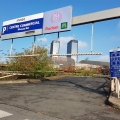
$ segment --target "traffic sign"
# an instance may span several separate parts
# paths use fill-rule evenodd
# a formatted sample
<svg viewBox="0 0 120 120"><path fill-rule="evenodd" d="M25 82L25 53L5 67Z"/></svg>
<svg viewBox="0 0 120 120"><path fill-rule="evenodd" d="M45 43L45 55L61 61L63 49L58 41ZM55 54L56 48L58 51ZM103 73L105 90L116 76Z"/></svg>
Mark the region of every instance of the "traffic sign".
<svg viewBox="0 0 120 120"><path fill-rule="evenodd" d="M110 53L110 71L111 77L115 77L120 78L120 49L115 49L117 50L111 50Z"/></svg>

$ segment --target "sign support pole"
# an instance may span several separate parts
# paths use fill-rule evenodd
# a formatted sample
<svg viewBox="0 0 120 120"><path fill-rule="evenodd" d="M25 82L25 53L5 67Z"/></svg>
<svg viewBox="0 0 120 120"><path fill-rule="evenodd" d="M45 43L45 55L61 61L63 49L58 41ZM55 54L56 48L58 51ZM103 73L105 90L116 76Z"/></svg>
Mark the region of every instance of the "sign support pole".
<svg viewBox="0 0 120 120"><path fill-rule="evenodd" d="M35 43L36 41L36 36L34 36L34 40L32 53L34 54Z"/></svg>
<svg viewBox="0 0 120 120"><path fill-rule="evenodd" d="M12 41L10 49L10 57L12 55L12 51L13 43L13 38Z"/></svg>
<svg viewBox="0 0 120 120"><path fill-rule="evenodd" d="M94 23L92 23L92 28L91 41L91 52L93 52L93 35L94 27Z"/></svg>
<svg viewBox="0 0 120 120"><path fill-rule="evenodd" d="M58 39L59 41L59 37L60 33L58 31ZM59 52L60 48L60 44L59 43L59 48L58 52ZM58 54L60 53L56 53ZM59 56L58 55L58 57L59 57Z"/></svg>
<svg viewBox="0 0 120 120"><path fill-rule="evenodd" d="M59 31L58 33L58 40L59 38Z"/></svg>

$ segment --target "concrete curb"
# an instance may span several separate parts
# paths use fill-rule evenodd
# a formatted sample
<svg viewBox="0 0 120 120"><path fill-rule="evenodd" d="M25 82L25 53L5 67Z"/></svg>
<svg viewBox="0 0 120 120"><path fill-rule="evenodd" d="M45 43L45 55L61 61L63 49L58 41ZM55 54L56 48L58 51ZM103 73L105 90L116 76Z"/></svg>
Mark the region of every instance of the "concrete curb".
<svg viewBox="0 0 120 120"><path fill-rule="evenodd" d="M27 83L37 83L41 82L46 81L59 80L57 79L68 77L67 75L63 75L59 76L47 77L44 78L38 79L28 79L14 80L4 80L0 81L0 84L14 84Z"/></svg>
<svg viewBox="0 0 120 120"><path fill-rule="evenodd" d="M63 78L71 76L69 75L61 75L59 76L55 76L49 77L45 77L46 80L57 80Z"/></svg>
<svg viewBox="0 0 120 120"><path fill-rule="evenodd" d="M27 83L27 81L0 81L0 84L12 84L23 83Z"/></svg>
<svg viewBox="0 0 120 120"><path fill-rule="evenodd" d="M113 97L110 96L108 100L109 105L117 109L120 109L120 99L116 97L111 96Z"/></svg>
<svg viewBox="0 0 120 120"><path fill-rule="evenodd" d="M37 83L42 81L40 80L31 80L27 79L25 80L12 80L4 81L0 81L0 84L14 84L27 83Z"/></svg>
<svg viewBox="0 0 120 120"><path fill-rule="evenodd" d="M46 78L36 79L28 79L14 80L4 80L0 81L0 84L13 84L26 83L36 83L46 81L58 80L62 78L71 77L93 77L91 76L79 76L65 75L59 75L59 76L45 77Z"/></svg>

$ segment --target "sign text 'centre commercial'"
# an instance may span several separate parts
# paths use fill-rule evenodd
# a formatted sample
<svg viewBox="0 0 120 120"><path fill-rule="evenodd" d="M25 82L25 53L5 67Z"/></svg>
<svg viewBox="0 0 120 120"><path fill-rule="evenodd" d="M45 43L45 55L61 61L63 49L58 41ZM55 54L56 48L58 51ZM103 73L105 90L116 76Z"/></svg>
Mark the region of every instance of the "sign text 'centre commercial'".
<svg viewBox="0 0 120 120"><path fill-rule="evenodd" d="M19 32L23 32L24 31L38 29L42 28L42 24L43 22L42 17L41 19L33 20L25 22L13 24L5 26L3 26L2 35L7 34Z"/></svg>

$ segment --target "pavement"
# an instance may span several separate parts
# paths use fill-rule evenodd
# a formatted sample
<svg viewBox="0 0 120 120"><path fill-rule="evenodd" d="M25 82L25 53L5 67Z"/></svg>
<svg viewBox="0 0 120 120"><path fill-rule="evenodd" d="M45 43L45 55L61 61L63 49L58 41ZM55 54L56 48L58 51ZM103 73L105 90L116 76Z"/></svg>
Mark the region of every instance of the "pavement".
<svg viewBox="0 0 120 120"><path fill-rule="evenodd" d="M68 77L68 75L59 75L59 76L45 77L46 78L36 79L26 79L12 80L4 80L0 81L0 84L12 84L27 83L37 83L45 81L54 80L56 80ZM116 98L118 97L114 94L110 94L108 99L107 100L109 105L117 109L120 109L120 98Z"/></svg>
<svg viewBox="0 0 120 120"><path fill-rule="evenodd" d="M16 107L2 104L0 104L0 110L1 108L0 113L0 120L61 120L54 117L46 115L40 113L36 113L32 111L26 110Z"/></svg>
<svg viewBox="0 0 120 120"><path fill-rule="evenodd" d="M0 119L3 120L56 120L119 120L120 116L120 112L118 109L114 109L108 105L104 104L106 103L106 99L108 95L108 89L106 86L110 83L109 79L105 78L80 77L64 77L66 78L61 78L57 80L48 81L50 80L48 80L40 82L27 84L26 83L16 84L1 84L0 87Z"/></svg>

